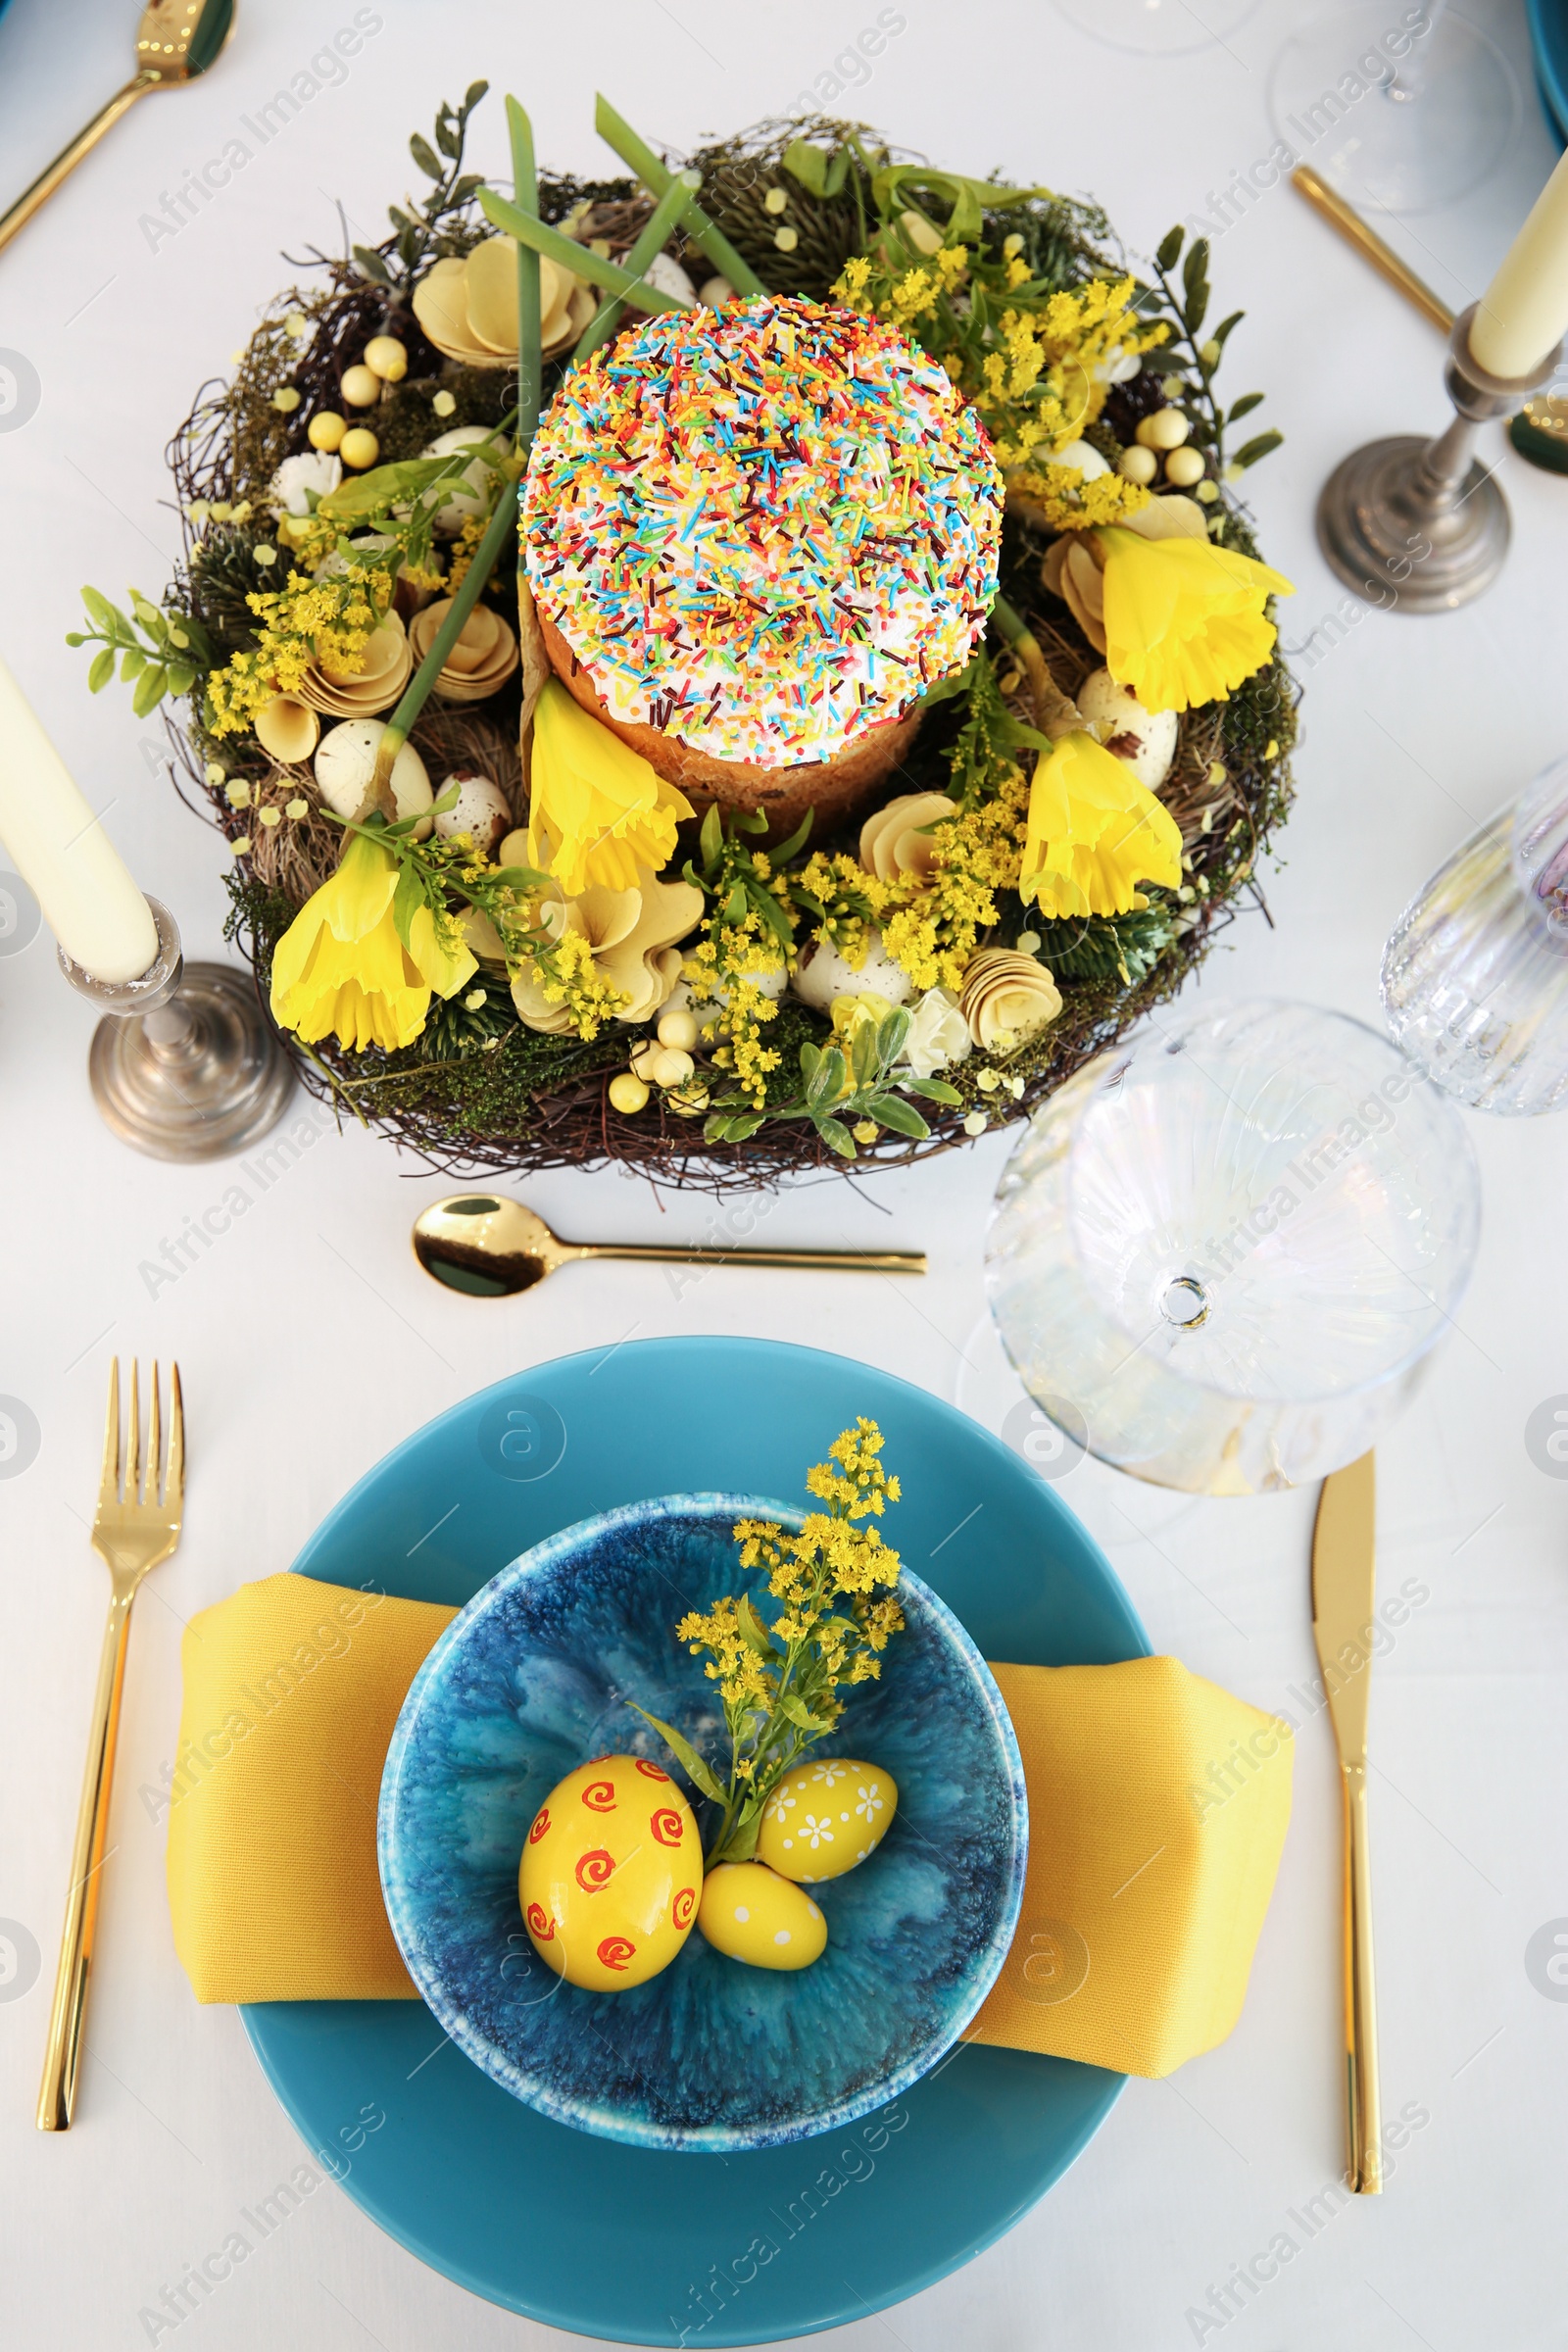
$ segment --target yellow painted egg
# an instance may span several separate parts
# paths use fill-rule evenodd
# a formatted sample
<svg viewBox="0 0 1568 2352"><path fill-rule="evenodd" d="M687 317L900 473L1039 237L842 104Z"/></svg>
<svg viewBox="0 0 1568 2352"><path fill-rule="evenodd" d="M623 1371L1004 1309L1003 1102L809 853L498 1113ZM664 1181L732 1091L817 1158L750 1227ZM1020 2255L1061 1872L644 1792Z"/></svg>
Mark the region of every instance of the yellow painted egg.
<svg viewBox="0 0 1568 2352"><path fill-rule="evenodd" d="M703 1850L693 1811L665 1771L648 1759L623 1755L601 1757L577 1769L553 1788L529 1829L519 1870L519 1899L529 1936L544 1961L572 1984L604 1992L623 1989L649 1980L676 1958L696 1918L703 1882Z"/></svg>
<svg viewBox="0 0 1568 2352"><path fill-rule="evenodd" d="M763 1810L757 1845L757 1857L783 1877L806 1885L837 1878L866 1858L882 1840L899 1804L897 1785L888 1771L854 1760L833 1758L805 1763L783 1776Z"/></svg>
<svg viewBox="0 0 1568 2352"><path fill-rule="evenodd" d="M827 1941L826 1919L817 1905L798 1886L759 1862L719 1864L706 1876L697 1922L707 1941L724 1955L752 1965L774 1970L800 1970L818 1959Z"/></svg>

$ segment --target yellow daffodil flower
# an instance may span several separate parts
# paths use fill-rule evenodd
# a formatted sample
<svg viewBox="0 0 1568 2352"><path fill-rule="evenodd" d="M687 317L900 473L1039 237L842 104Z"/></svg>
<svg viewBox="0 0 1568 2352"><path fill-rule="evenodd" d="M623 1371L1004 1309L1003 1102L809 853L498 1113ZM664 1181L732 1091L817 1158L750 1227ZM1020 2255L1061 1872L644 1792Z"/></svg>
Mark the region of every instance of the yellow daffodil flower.
<svg viewBox="0 0 1568 2352"><path fill-rule="evenodd" d="M393 920L392 906L398 880L398 863L391 851L368 834L352 834L338 869L305 905L277 946L272 968L270 1006L277 1023L312 1043L333 1031L344 1048L357 1051L372 1044L389 1051L409 1045L424 1027L432 994L451 997L478 968L466 947L453 948L438 937L430 908L421 906L412 918L410 948L403 947Z"/></svg>
<svg viewBox="0 0 1568 2352"><path fill-rule="evenodd" d="M1263 612L1269 594L1293 594L1293 584L1270 566L1199 536L1151 536L1131 528L1110 524L1094 532L1102 559L1103 630L1107 664L1114 680L1131 688L1148 711L1180 710L1224 699L1268 660L1278 633Z"/></svg>
<svg viewBox="0 0 1568 2352"><path fill-rule="evenodd" d="M1134 886L1143 879L1177 888L1181 878L1181 834L1167 808L1138 781L1131 768L1085 732L1074 729L1040 757L1032 780L1019 892L1026 903L1033 898L1047 918L1121 913L1148 904Z"/></svg>
<svg viewBox="0 0 1568 2352"><path fill-rule="evenodd" d="M528 843L529 862L553 875L566 900L576 900L592 885L625 892L639 887L639 867L657 873L674 854L677 821L695 813L683 794L660 778L650 762L583 710L558 680L546 683L534 712Z"/></svg>

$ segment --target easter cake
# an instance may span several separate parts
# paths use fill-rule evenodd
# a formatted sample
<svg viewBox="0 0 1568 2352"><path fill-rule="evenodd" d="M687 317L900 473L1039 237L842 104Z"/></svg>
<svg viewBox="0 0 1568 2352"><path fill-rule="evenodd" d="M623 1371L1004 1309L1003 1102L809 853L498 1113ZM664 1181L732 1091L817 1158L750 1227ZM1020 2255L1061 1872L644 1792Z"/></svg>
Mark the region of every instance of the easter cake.
<svg viewBox="0 0 1568 2352"><path fill-rule="evenodd" d="M768 298L656 316L625 333L564 383L534 441L523 504L527 574L552 663L575 698L699 806L720 803L764 811L775 833L792 829L809 808L822 825L857 809L907 751L923 694L968 662L996 594L1004 485L983 424L938 365L879 319L793 298Z"/></svg>

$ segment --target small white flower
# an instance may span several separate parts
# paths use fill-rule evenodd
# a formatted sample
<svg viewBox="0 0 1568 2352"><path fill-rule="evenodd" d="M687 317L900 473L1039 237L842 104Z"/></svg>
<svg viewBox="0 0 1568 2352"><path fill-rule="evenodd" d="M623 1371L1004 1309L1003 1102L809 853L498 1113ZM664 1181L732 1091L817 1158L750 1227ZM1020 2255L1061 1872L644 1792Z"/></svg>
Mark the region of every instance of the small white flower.
<svg viewBox="0 0 1568 2352"><path fill-rule="evenodd" d="M831 1760L820 1760L814 1766L811 1776L812 1781L830 1787L848 1776L848 1766L842 1762Z"/></svg>
<svg viewBox="0 0 1568 2352"><path fill-rule="evenodd" d="M801 1833L805 1842L814 1851L819 1844L832 1844L836 1833L827 1817L818 1818L810 1814L805 1814Z"/></svg>
<svg viewBox="0 0 1568 2352"><path fill-rule="evenodd" d="M944 988L931 988L913 1005L902 1058L917 1078L929 1078L951 1063L965 1060L972 1049L971 1035L956 996Z"/></svg>
<svg viewBox="0 0 1568 2352"><path fill-rule="evenodd" d="M310 512L309 491L324 497L339 487L343 477L342 463L336 455L312 449L285 459L273 473L268 495L268 502L274 514L288 514L302 517Z"/></svg>
<svg viewBox="0 0 1568 2352"><path fill-rule="evenodd" d="M867 1785L863 1785L857 1790L856 1813L871 1827L875 1828L876 1816L885 1810L885 1800L878 1782L873 1781Z"/></svg>

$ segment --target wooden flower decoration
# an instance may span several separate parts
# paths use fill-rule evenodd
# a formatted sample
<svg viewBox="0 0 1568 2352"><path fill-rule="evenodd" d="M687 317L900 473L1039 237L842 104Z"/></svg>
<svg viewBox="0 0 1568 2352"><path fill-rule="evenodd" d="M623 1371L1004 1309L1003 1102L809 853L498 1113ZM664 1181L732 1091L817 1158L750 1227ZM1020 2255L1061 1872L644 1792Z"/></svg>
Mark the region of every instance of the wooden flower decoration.
<svg viewBox="0 0 1568 2352"><path fill-rule="evenodd" d="M515 243L509 236L496 236L475 247L465 259L439 259L414 291L412 308L428 340L446 356L467 367L498 368L515 365L519 347ZM586 282L540 256L541 351L546 360L574 344L595 313L596 297Z"/></svg>

